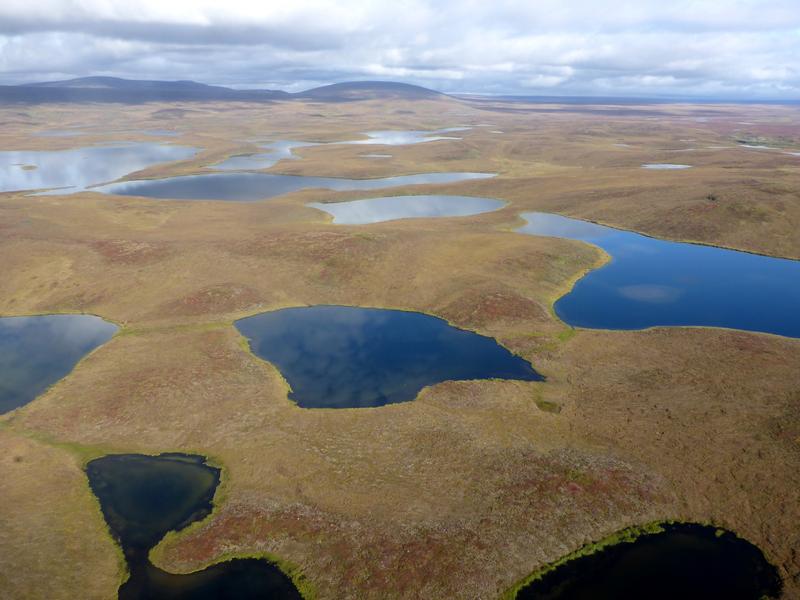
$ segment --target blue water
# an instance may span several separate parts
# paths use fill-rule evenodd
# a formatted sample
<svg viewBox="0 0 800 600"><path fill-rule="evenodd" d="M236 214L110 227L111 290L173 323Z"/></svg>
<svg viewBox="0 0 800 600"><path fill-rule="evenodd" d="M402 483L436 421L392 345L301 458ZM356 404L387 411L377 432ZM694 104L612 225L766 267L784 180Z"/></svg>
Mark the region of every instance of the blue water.
<svg viewBox="0 0 800 600"><path fill-rule="evenodd" d="M333 222L337 224L366 224L398 219L413 218L467 216L501 209L506 203L495 199L467 196L437 195L413 195L411 196L392 196L331 203L310 203L306 205L326 212L334 217Z"/></svg>
<svg viewBox="0 0 800 600"><path fill-rule="evenodd" d="M474 179L491 178L494 174L480 173L449 173L445 172L367 179L355 179L286 175L263 173L222 173L182 176L160 179L121 182L91 189L102 193L132 196L140 196L161 199L190 200L221 200L247 202L268 198L304 189L319 188L334 190L370 190L417 184L442 184Z"/></svg>
<svg viewBox="0 0 800 600"><path fill-rule="evenodd" d="M117 326L92 315L47 315L43 316L15 317L0 318L0 415L28 403L70 372L81 358L110 339L117 330Z"/></svg>
<svg viewBox="0 0 800 600"><path fill-rule="evenodd" d="M800 261L795 261L700 245L662 240L557 215L538 213L524 213L527 224L518 230L523 233L580 240L597 245L611 256L611 262L581 278L570 292L556 302L555 311L562 320L573 326L608 329L640 329L655 326L713 326L771 333L800 338Z"/></svg>
<svg viewBox="0 0 800 600"><path fill-rule="evenodd" d="M391 310L338 306L299 307L264 313L236 321L236 327L248 339L253 353L276 366L291 386L289 397L305 408L346 408L371 407L413 400L424 387L448 380L488 379L493 378L538 381L543 379L528 362L506 350L493 339L453 327L441 319L420 313Z"/></svg>

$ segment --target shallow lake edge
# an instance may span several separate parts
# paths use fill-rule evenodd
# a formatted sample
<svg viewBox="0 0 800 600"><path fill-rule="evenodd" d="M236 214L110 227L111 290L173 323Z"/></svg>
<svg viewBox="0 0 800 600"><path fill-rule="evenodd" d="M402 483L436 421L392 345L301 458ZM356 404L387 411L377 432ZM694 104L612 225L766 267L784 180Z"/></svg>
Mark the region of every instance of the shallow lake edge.
<svg viewBox="0 0 800 600"><path fill-rule="evenodd" d="M780 569L768 560L759 546L740 536L734 531L718 526L712 522L665 519L627 527L597 541L590 542L552 562L546 564L536 570L513 585L500 596L500 600L515 600L522 589L542 579L559 568L575 560L594 555L614 546L627 543L632 543L643 537L667 532L668 526L696 525L715 529L719 532L730 534L756 548L762 555L766 564L774 568L779 578L782 589L784 584Z"/></svg>
<svg viewBox="0 0 800 600"><path fill-rule="evenodd" d="M15 413L31 404L49 393L58 385L73 375L73 374L87 359L117 338L125 333L125 325L103 316L94 313L86 312L63 311L52 310L48 311L20 314L0 314L0 319L9 318L43 317L52 316L89 316L97 318L116 327L116 329L109 339L102 343L83 355L74 365L71 370L62 377L51 383L40 393L27 402L23 404L5 412L0 412L0 425L11 422Z"/></svg>
<svg viewBox="0 0 800 600"><path fill-rule="evenodd" d="M220 461L203 453L183 450L154 453L138 452L106 452L96 447L85 447L80 445L64 444L70 450L79 457L81 471L86 479L86 487L96 507L97 514L104 524L106 537L112 541L119 564L119 589L129 580L131 573L121 543L114 535L104 515L99 497L95 494L88 477L87 466L93 460L110 456L131 455L154 458L166 455L181 455L201 458L203 465L219 469L218 481L213 495L210 500L211 511L201 519L193 521L179 530L170 530L152 547L148 551L148 561L156 568L173 575L189 575L201 572L214 566L240 559L254 559L263 561L278 569L291 580L303 600L317 600L318 596L315 588L299 566L274 554L266 552L239 553L226 552L207 562L203 562L195 570L175 571L162 568L164 543L191 533L207 524L227 498L229 480L226 469Z"/></svg>
<svg viewBox="0 0 800 600"><path fill-rule="evenodd" d="M531 361L513 350L493 335L481 333L474 329L456 324L444 316L430 312L411 308L397 308L382 306L373 306L342 304L304 304L300 305L288 305L255 312L247 312L224 323L234 328L238 336L237 342L242 349L260 364L265 364L274 369L286 392L286 400L296 408L303 410L325 411L332 410L341 411L354 410L358 411L384 409L417 401L424 391L437 385L455 381L482 381L480 379L445 380L423 387L412 400L386 404L381 406L351 407L304 407L289 396L293 391L288 380L276 364L256 354L253 350L250 339L235 325L239 321L263 314L293 308L311 308L321 306L327 306L394 311L419 314L440 320L452 328L492 340L498 346L514 357L525 361L541 379L523 382L535 384L545 384L549 381L547 375L536 368ZM558 339L563 342L573 336L576 328L569 328L558 333ZM488 378L483 381L524 381L519 380L496 378ZM554 312L554 303L550 303L550 310ZM562 321L556 316L557 322Z"/></svg>

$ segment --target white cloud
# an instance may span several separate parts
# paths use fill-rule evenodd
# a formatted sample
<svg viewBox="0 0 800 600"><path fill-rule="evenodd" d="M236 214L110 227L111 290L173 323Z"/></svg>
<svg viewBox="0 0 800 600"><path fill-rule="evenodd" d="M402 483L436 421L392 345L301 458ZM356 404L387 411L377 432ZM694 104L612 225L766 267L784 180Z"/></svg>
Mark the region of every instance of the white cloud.
<svg viewBox="0 0 800 600"><path fill-rule="evenodd" d="M295 0L291 2L226 0L142 0L135 2L112 0L4 0L0 5L0 80L7 83L96 74L141 78L190 78L214 83L297 88L298 81L310 85L350 79L391 78L437 87L445 91L474 90L535 93L668 94L785 97L800 96L800 14L796 0L672 0L537 0L399 0L393 3L364 0Z"/></svg>

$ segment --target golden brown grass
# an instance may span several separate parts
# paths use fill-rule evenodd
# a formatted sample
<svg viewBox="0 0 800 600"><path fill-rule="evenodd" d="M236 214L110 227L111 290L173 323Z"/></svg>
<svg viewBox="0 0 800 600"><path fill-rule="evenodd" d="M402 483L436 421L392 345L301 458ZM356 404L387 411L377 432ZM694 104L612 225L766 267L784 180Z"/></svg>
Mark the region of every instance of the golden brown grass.
<svg viewBox="0 0 800 600"><path fill-rule="evenodd" d="M371 102L335 105L147 105L130 108L30 107L31 123L85 126L123 119L127 128L177 127L206 151L194 162L156 167L137 177L190 172L206 160L249 149L254 138L352 139L362 130L492 123L464 133L464 140L390 148L393 159L369 161L357 155L380 150L372 146L326 146L301 149L303 160L281 162L272 171L366 177L444 170L498 171L498 179L442 186L410 187L390 193L452 192L503 197L511 206L472 218L400 221L360 227L339 227L303 203L381 194L305 191L260 203L168 202L85 193L68 197L0 196L0 315L86 310L123 324L123 331L45 395L5 418L7 436L49 457L28 473L40 475L60 460L73 478L56 489L40 477L4 478L3 500L41 485L41 507L15 506L13 518L35 531L49 531L65 489L86 501L71 504L86 540L111 546L98 511L70 453L24 436L107 451L202 453L225 468L212 516L157 546L152 559L163 568L187 572L230 555L272 554L300 567L321 598L494 598L535 568L627 526L662 519L709 521L734 530L760 546L786 577L787 597L800 593L796 491L800 482L799 342L774 336L708 329L659 329L643 332L580 331L575 335L552 315L551 304L581 273L604 259L596 249L578 243L511 233L520 210L551 210L656 234L799 257L798 158L739 149L674 153L690 137L697 146L729 143L743 114L770 118L791 138L796 108L714 107L721 115L706 123L696 122L697 107L658 107L663 116L490 112L450 102L382 105ZM378 306L424 311L498 339L549 377L546 383L494 381L444 383L424 390L414 402L371 410L304 410L286 400L286 384L274 368L250 354L231 322L238 317L280 307L320 303ZM29 572L15 566L16 586L44 597L48 577L80 597L84 581L68 577L70 560L63 556ZM18 124L0 133L2 147L69 147L95 138L28 138L32 125ZM80 564L108 586L120 577L113 548L87 553ZM28 538L19 560L33 562L53 551L46 537L5 537L0 543L2 556ZM642 162L689 162L697 167L684 172L640 171ZM720 196L711 208L706 193Z"/></svg>

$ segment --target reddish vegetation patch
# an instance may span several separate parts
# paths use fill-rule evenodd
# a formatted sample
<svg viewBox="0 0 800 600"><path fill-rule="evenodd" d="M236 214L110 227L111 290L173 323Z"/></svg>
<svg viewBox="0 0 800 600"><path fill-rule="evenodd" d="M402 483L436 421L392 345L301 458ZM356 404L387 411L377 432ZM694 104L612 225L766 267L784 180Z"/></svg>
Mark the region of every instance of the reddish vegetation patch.
<svg viewBox="0 0 800 600"><path fill-rule="evenodd" d="M501 291L494 290L490 291L477 289L468 289L443 309L443 313L455 322L475 326L481 326L491 323L526 320L542 321L548 319L547 311L538 303L509 289Z"/></svg>
<svg viewBox="0 0 800 600"><path fill-rule="evenodd" d="M373 253L379 249L379 236L341 232L319 231L298 233L289 232L283 233L275 233L258 239L243 241L235 246L235 251L241 254L260 256L286 256L292 258L307 258L320 261L335 257L358 256L368 253Z"/></svg>
<svg viewBox="0 0 800 600"><path fill-rule="evenodd" d="M165 307L168 313L173 314L192 315L233 312L247 308L259 302L260 297L257 291L248 287L232 283L211 286L199 290L170 303Z"/></svg>
<svg viewBox="0 0 800 600"><path fill-rule="evenodd" d="M171 255L172 251L167 244L146 242L130 240L105 240L91 243L92 248L98 252L109 262L125 264L148 264L162 260Z"/></svg>
<svg viewBox="0 0 800 600"><path fill-rule="evenodd" d="M355 597L355 591L370 590L364 597L474 597L496 594L500 585L497 574L513 572L520 561L527 566L540 550L535 540L553 535L566 540L575 538L576 545L594 530L587 530L586 515L597 521L624 519L626 515L639 515L651 502L660 500L656 481L610 458L565 452L544 456L528 450L515 453L486 456L480 472L492 474L478 495L467 494L466 502L445 513L417 522L394 521L378 514L364 522L318 511L317 507L297 504L271 507L267 505L228 504L204 527L191 534L167 552L170 563L187 569L214 560L231 549L274 553L291 561L303 556L303 570L326 597Z"/></svg>

